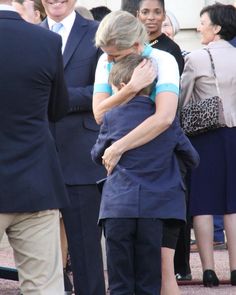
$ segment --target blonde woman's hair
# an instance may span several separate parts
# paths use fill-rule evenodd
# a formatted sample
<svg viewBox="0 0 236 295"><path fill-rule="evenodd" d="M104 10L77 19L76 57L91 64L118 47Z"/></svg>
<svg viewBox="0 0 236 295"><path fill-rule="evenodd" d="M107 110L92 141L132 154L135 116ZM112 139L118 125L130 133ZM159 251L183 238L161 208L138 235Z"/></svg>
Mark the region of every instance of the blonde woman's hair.
<svg viewBox="0 0 236 295"><path fill-rule="evenodd" d="M148 42L148 36L145 28L143 24L135 17L131 14L125 11L113 11L104 17L99 26L95 38L95 43L97 47L115 46L118 50L122 50L131 48L135 43L138 43L143 46L145 42Z"/></svg>
<svg viewBox="0 0 236 295"><path fill-rule="evenodd" d="M94 20L94 18L92 14L89 9L88 10L85 6L77 5L76 3L75 10L76 11L83 17L90 20Z"/></svg>

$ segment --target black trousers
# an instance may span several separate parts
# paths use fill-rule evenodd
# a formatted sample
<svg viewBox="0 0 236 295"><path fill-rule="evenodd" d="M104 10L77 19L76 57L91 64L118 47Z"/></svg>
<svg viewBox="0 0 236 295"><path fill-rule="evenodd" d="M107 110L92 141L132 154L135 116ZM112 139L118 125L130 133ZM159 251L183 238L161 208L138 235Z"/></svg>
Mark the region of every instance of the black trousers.
<svg viewBox="0 0 236 295"><path fill-rule="evenodd" d="M186 186L186 190L185 194L186 200L186 206L187 210L186 215L186 224L182 225L180 230L179 237L177 242L174 260L174 265L176 275L178 273L184 276L191 273L190 264L190 249L191 227L191 217L190 217L188 208L189 204L189 181L188 176L189 178L189 172L181 161L179 161L181 174L182 174L183 180Z"/></svg>
<svg viewBox="0 0 236 295"><path fill-rule="evenodd" d="M76 295L105 295L105 283L102 257L101 242L101 228L97 226L101 195L98 190L96 185L84 185L82 186L69 186L67 187L71 203L71 207L61 210L65 226L68 242L68 246L71 259L71 263L73 275L73 279Z"/></svg>
<svg viewBox="0 0 236 295"><path fill-rule="evenodd" d="M179 273L180 274L184 276L191 273L190 264L190 243L191 227L191 223L189 219L187 219L187 223L181 226L179 237L177 242L175 254L174 258L174 262L175 274Z"/></svg>
<svg viewBox="0 0 236 295"><path fill-rule="evenodd" d="M163 220L163 234L162 243L162 247L165 247L176 250L175 249L178 241L181 228L182 224L185 224L182 221L174 219L165 219L167 220Z"/></svg>
<svg viewBox="0 0 236 295"><path fill-rule="evenodd" d="M156 295L160 294L161 282L161 253L162 231L162 221L158 219L138 219L132 218L128 219L122 218L106 219L103 223L106 241L108 276L109 281L110 295Z"/></svg>

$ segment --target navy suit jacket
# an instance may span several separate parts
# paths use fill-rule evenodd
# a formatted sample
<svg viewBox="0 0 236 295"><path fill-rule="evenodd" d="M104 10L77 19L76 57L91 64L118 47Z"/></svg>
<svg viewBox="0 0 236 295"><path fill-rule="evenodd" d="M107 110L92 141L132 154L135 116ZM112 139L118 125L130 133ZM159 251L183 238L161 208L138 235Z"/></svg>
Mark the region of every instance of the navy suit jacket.
<svg viewBox="0 0 236 295"><path fill-rule="evenodd" d="M93 87L97 62L100 55L101 51L94 46L94 39L98 24L97 22L85 19L76 12L76 18L71 31L63 54L65 79L68 88L70 109L66 117L59 122L51 125L52 134L55 138L61 164L66 184L71 185L95 184L98 179L104 177L105 171L103 167L95 165L91 159L90 152L92 147L96 141L100 127L96 123L92 111L92 103ZM40 25L48 29L47 19Z"/></svg>
<svg viewBox="0 0 236 295"><path fill-rule="evenodd" d="M182 131L176 118L170 128L148 143L140 147L130 150L123 155L112 173L107 179L103 187L102 198L99 218L173 218L185 220L185 190L180 171L176 154L177 153L188 167L196 167L199 162L199 158L198 154ZM125 105L117 107L106 113L103 124L97 141L91 152L93 160L101 165L101 157L107 147L133 129L148 117L154 113L155 109L154 105L148 97L137 96Z"/></svg>
<svg viewBox="0 0 236 295"><path fill-rule="evenodd" d="M30 212L64 207L68 205L68 201L54 141L49 129L49 121L57 121L66 114L68 107L68 97L65 83L63 77L63 68L61 52L61 41L60 37L35 25L27 23L14 11L0 11L0 129L0 212Z"/></svg>

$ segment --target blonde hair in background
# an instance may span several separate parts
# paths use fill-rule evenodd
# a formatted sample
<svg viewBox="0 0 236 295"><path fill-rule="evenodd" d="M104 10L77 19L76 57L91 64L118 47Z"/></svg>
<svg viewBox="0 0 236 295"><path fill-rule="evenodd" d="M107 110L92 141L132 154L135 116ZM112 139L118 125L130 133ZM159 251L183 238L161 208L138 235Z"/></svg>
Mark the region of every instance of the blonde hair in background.
<svg viewBox="0 0 236 295"><path fill-rule="evenodd" d="M85 7L80 5L76 5L75 7L75 11L76 11L83 17L90 20L94 20L94 18L92 14L89 9L88 9Z"/></svg>
<svg viewBox="0 0 236 295"><path fill-rule="evenodd" d="M174 35L176 35L180 30L180 25L176 17L171 11L167 10L166 13L166 15L169 19L171 23L173 30Z"/></svg>
<svg viewBox="0 0 236 295"><path fill-rule="evenodd" d="M97 47L115 46L118 50L122 50L131 48L135 43L139 43L140 45L144 45L148 40L148 36L145 28L143 24L135 17L131 14L125 11L113 11L104 17L99 26L95 38L95 43Z"/></svg>

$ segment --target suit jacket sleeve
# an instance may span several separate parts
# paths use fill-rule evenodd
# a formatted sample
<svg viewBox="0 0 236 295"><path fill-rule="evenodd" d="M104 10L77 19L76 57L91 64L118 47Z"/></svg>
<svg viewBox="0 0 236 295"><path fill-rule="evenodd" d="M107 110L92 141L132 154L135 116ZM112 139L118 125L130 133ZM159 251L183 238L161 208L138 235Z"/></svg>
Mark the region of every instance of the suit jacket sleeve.
<svg viewBox="0 0 236 295"><path fill-rule="evenodd" d="M87 111L92 111L92 100L94 84L83 87L68 87L69 97L69 112L74 112ZM90 79L94 81L97 62L93 64L93 68L90 69L91 75L93 75L93 79ZM99 58L102 53L101 49L97 49L97 56L96 61L98 61ZM83 73L80 74L83 75Z"/></svg>
<svg viewBox="0 0 236 295"><path fill-rule="evenodd" d="M101 165L102 165L102 157L106 148L108 148L111 144L111 139L109 136L109 130L107 122L106 115L100 128L100 131L96 142L91 151L91 156L93 161L98 164Z"/></svg>
<svg viewBox="0 0 236 295"><path fill-rule="evenodd" d="M63 62L62 58L61 49L61 39L59 38L60 42L58 42L57 53L57 67L56 71L55 76L52 82L52 86L49 100L48 111L48 115L49 121L54 122L59 120L67 114L68 112L69 105L68 94L64 78Z"/></svg>
<svg viewBox="0 0 236 295"><path fill-rule="evenodd" d="M73 87L68 87L69 97L70 97L69 106L69 112L71 113L83 111L92 111L92 101L91 99L93 91L93 86L91 85L84 87L71 88Z"/></svg>

